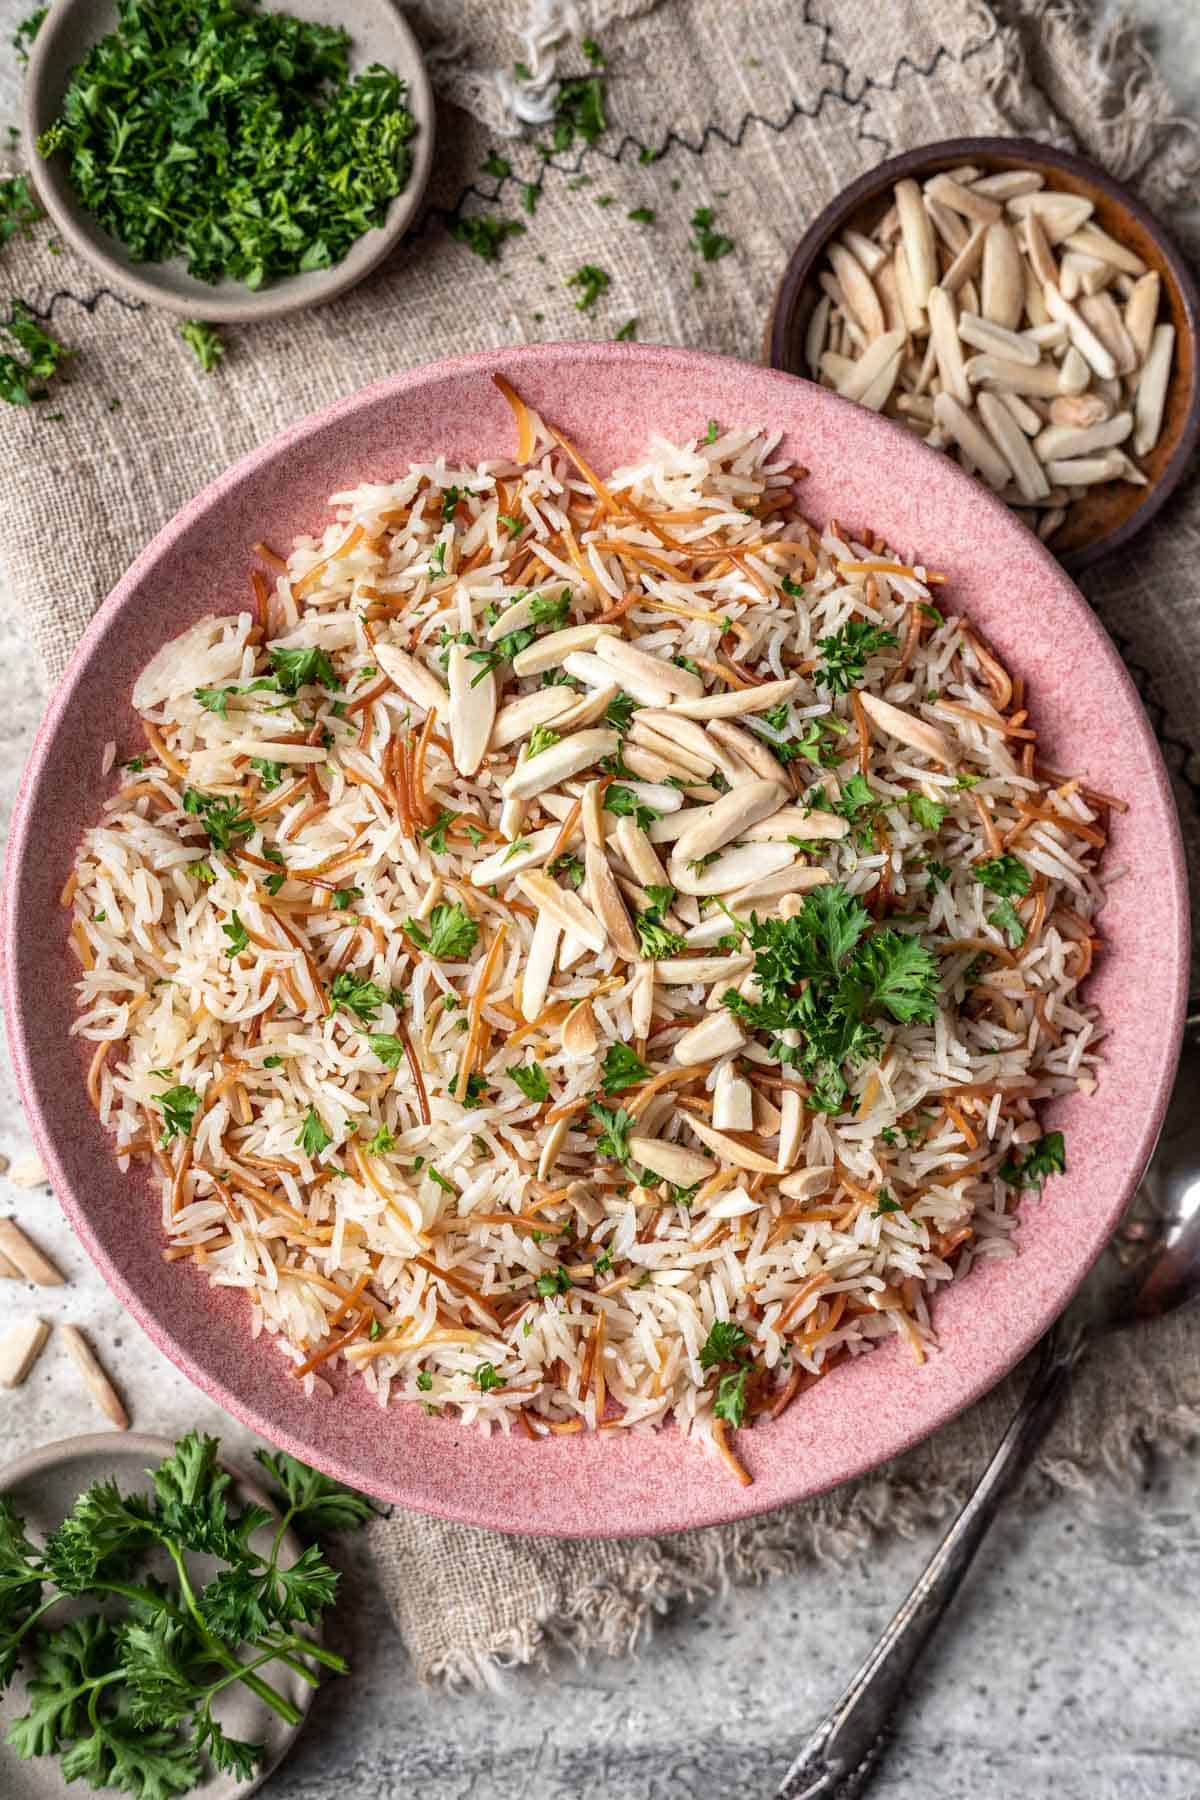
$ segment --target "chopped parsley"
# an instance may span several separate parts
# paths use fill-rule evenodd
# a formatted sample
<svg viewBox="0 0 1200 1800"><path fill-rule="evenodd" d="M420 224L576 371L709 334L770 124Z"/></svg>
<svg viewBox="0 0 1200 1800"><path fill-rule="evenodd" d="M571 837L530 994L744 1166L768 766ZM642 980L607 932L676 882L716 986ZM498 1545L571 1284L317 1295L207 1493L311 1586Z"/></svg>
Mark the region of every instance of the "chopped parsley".
<svg viewBox="0 0 1200 1800"><path fill-rule="evenodd" d="M952 872L949 866L935 860L927 859L924 865L925 871L932 887L935 891L949 882Z"/></svg>
<svg viewBox="0 0 1200 1800"><path fill-rule="evenodd" d="M564 853L555 858L549 863L547 871L551 876L561 876L568 886L578 890L581 886L586 873L584 864L576 855Z"/></svg>
<svg viewBox="0 0 1200 1800"><path fill-rule="evenodd" d="M560 1263L553 1269L538 1276L535 1283L536 1292L545 1299L568 1293L572 1285L571 1278Z"/></svg>
<svg viewBox="0 0 1200 1800"><path fill-rule="evenodd" d="M491 1362L485 1362L478 1366L474 1373L474 1379L481 1392L487 1392L503 1387L504 1381Z"/></svg>
<svg viewBox="0 0 1200 1800"><path fill-rule="evenodd" d="M45 384L74 352L47 333L22 303L13 302L8 320L0 323L0 334L6 334L23 354L19 356L0 348L0 399L10 404L24 406L46 399L48 392Z"/></svg>
<svg viewBox="0 0 1200 1800"><path fill-rule="evenodd" d="M1025 927L1012 901L1005 897L987 916L988 922L1003 932L1007 933L1011 947L1018 948L1024 944L1026 937Z"/></svg>
<svg viewBox="0 0 1200 1800"><path fill-rule="evenodd" d="M19 23L11 39L17 62L21 66L27 65L29 58L29 50L49 10L48 6L43 6L36 9Z"/></svg>
<svg viewBox="0 0 1200 1800"><path fill-rule="evenodd" d="M467 1077L464 1093L459 1093L459 1077L452 1078L448 1085L448 1091L467 1109L475 1109L482 1105L487 1093L485 1078L476 1072Z"/></svg>
<svg viewBox="0 0 1200 1800"><path fill-rule="evenodd" d="M225 354L225 346L219 334L212 326L196 320L184 320L179 327L180 335L196 357L202 372L212 372Z"/></svg>
<svg viewBox="0 0 1200 1800"><path fill-rule="evenodd" d="M429 1179L444 1191L453 1194L458 1193L452 1181L431 1165L425 1171ZM419 1159L413 1167L419 1167L423 1159Z"/></svg>
<svg viewBox="0 0 1200 1800"><path fill-rule="evenodd" d="M280 692L294 697L304 685L317 685L332 689L339 685L331 660L326 652L314 646L291 647L275 646L269 651L274 683Z"/></svg>
<svg viewBox="0 0 1200 1800"><path fill-rule="evenodd" d="M557 595L549 595L539 592L530 597L530 622L535 626L545 625L556 629L565 625L569 616L571 597L569 589L565 588Z"/></svg>
<svg viewBox="0 0 1200 1800"><path fill-rule="evenodd" d="M182 803L185 812L200 819L214 849L228 853L235 849L237 839L251 834L254 829L253 821L242 811L239 801L205 794L195 789L185 788Z"/></svg>
<svg viewBox="0 0 1200 1800"><path fill-rule="evenodd" d="M769 1053L775 1060L798 1067L811 1089L807 1104L813 1110L837 1113L845 1106L849 1090L844 1071L879 1055L883 1039L873 1019L885 1014L900 1023L933 1021L937 1010L938 971L935 959L921 943L887 928L873 928L864 907L839 882L812 891L794 918L752 920L747 935L756 954L754 973L762 998L752 1002L731 988L722 1003L754 1031L770 1034ZM796 1047L785 1043L780 1033L795 1030L801 1039Z"/></svg>
<svg viewBox="0 0 1200 1800"><path fill-rule="evenodd" d="M878 1217L891 1213L899 1212L903 1210L901 1203L889 1194L888 1189L882 1188L877 1191L876 1197L877 1203L872 1213L872 1217Z"/></svg>
<svg viewBox="0 0 1200 1800"><path fill-rule="evenodd" d="M615 783L607 789L603 798L604 808L616 816L632 816L640 829L646 830L662 816L639 800L634 790Z"/></svg>
<svg viewBox="0 0 1200 1800"><path fill-rule="evenodd" d="M524 234L527 228L519 221L504 219L492 214L477 213L469 215L459 215L449 221L447 228L451 236L485 261L495 261L499 258L502 246L511 237Z"/></svg>
<svg viewBox="0 0 1200 1800"><path fill-rule="evenodd" d="M327 1132L315 1107L310 1104L305 1113L301 1128L295 1141L309 1158L319 1156L332 1142L332 1136Z"/></svg>
<svg viewBox="0 0 1200 1800"><path fill-rule="evenodd" d="M416 1385L418 1389L423 1392L427 1392L432 1391L433 1385L433 1381L432 1374L427 1371L420 1371L416 1377Z"/></svg>
<svg viewBox="0 0 1200 1800"><path fill-rule="evenodd" d="M264 1057L263 1066L267 1068L276 1068L282 1066L284 1060L281 1055L275 1054Z"/></svg>
<svg viewBox="0 0 1200 1800"><path fill-rule="evenodd" d="M389 1068L397 1069L404 1056L405 1052L403 1039L395 1035L383 1033L367 1033L368 1048Z"/></svg>
<svg viewBox="0 0 1200 1800"><path fill-rule="evenodd" d="M642 958L655 961L670 958L686 948L686 940L681 936L670 931L661 921L655 908L636 914L634 922Z"/></svg>
<svg viewBox="0 0 1200 1800"><path fill-rule="evenodd" d="M25 176L18 175L0 180L0 247L20 232L24 236L43 216Z"/></svg>
<svg viewBox="0 0 1200 1800"><path fill-rule="evenodd" d="M697 208L692 215L691 224L695 235L691 242L691 248L699 253L707 263L716 261L731 253L735 247L734 240L715 229L713 209L705 206Z"/></svg>
<svg viewBox="0 0 1200 1800"><path fill-rule="evenodd" d="M1035 1187L1041 1189L1049 1175L1066 1172L1065 1140L1062 1132L1056 1131L1044 1135L1036 1140L1025 1157L1007 1161L999 1170L1000 1178L1009 1185L1021 1188Z"/></svg>
<svg viewBox="0 0 1200 1800"><path fill-rule="evenodd" d="M331 1002L335 1006L342 1005L362 1022L368 1024L373 1022L381 1007L389 1002L389 993L372 981L359 979L352 971L342 970L335 976L330 989Z"/></svg>
<svg viewBox="0 0 1200 1800"><path fill-rule="evenodd" d="M509 1065L506 1072L528 1099L533 1102L542 1103L549 1097L550 1088L547 1076L541 1066L535 1063Z"/></svg>
<svg viewBox="0 0 1200 1800"><path fill-rule="evenodd" d="M867 659L886 648L897 647L898 640L894 633L861 620L851 620L836 632L817 641L822 660L814 676L814 681L836 693L845 694L864 679Z"/></svg>
<svg viewBox="0 0 1200 1800"><path fill-rule="evenodd" d="M570 78L561 82L555 105L555 120L552 135L552 151L562 152L571 149L577 135L587 145L593 145L608 127L604 106L604 84L601 76Z"/></svg>
<svg viewBox="0 0 1200 1800"><path fill-rule="evenodd" d="M411 918L405 922L404 929L417 945L436 960L460 960L470 955L478 938L479 926L460 905L443 903L433 907L426 929Z"/></svg>
<svg viewBox="0 0 1200 1800"><path fill-rule="evenodd" d="M632 222L643 224L653 224L656 220L656 211L653 207L642 205L628 211L627 218Z"/></svg>
<svg viewBox="0 0 1200 1800"><path fill-rule="evenodd" d="M184 874L205 886L213 885L218 877L209 862L202 860L185 865Z"/></svg>
<svg viewBox="0 0 1200 1800"><path fill-rule="evenodd" d="M612 1095L630 1087L638 1085L650 1077L650 1069L625 1043L613 1042L606 1052L602 1069L602 1090L607 1095Z"/></svg>
<svg viewBox="0 0 1200 1800"><path fill-rule="evenodd" d="M736 1322L716 1320L711 1327L707 1337L699 1352L700 1368L707 1370L724 1361L732 1360L750 1341L744 1328Z"/></svg>
<svg viewBox="0 0 1200 1800"><path fill-rule="evenodd" d="M1010 852L1006 852L1001 855L984 861L976 866L975 875L987 890L997 895L1006 897L1026 895L1031 885L1031 878L1028 868L1021 860Z"/></svg>
<svg viewBox="0 0 1200 1800"><path fill-rule="evenodd" d="M200 1105L200 1096L192 1087L185 1085L175 1085L155 1097L163 1116L164 1129L160 1137L160 1146L166 1148L176 1136L190 1136L196 1112Z"/></svg>
<svg viewBox="0 0 1200 1800"><path fill-rule="evenodd" d="M805 591L803 584L796 582L786 574L781 577L781 588L785 595L792 598L802 598Z"/></svg>
<svg viewBox="0 0 1200 1800"><path fill-rule="evenodd" d="M222 925L222 930L230 942L226 954L232 958L236 957L248 948L250 939L236 910L231 913L229 922Z"/></svg>
<svg viewBox="0 0 1200 1800"><path fill-rule="evenodd" d="M634 698L621 689L605 709L605 724L622 734L626 733L630 726L635 705Z"/></svg>
<svg viewBox="0 0 1200 1800"><path fill-rule="evenodd" d="M285 765L279 762L261 758L250 758L250 767L259 775L262 787L268 791L275 789L281 784Z"/></svg>
<svg viewBox="0 0 1200 1800"><path fill-rule="evenodd" d="M586 37L581 42L580 47L585 59L594 67L602 69L606 67L606 57L599 43L594 38Z"/></svg>
<svg viewBox="0 0 1200 1800"><path fill-rule="evenodd" d="M339 912L347 910L355 899L361 899L364 891L356 885L335 890L331 901L332 909Z"/></svg>
<svg viewBox="0 0 1200 1800"><path fill-rule="evenodd" d="M445 854L448 848L446 835L448 827L459 817L458 813L445 807L439 813L433 824L421 832L421 836L434 854Z"/></svg>
<svg viewBox="0 0 1200 1800"><path fill-rule="evenodd" d="M574 273L566 279L566 286L580 289L580 297L576 302L576 310L588 310L611 286L611 279L606 271L593 264L583 264Z"/></svg>
<svg viewBox="0 0 1200 1800"><path fill-rule="evenodd" d="M589 1114L601 1125L602 1129L595 1146L598 1155L628 1164L630 1159L629 1138L636 1121L623 1107L612 1111L594 1100L588 1107Z"/></svg>
<svg viewBox="0 0 1200 1800"><path fill-rule="evenodd" d="M333 266L367 230L383 225L389 204L408 183L416 122L404 103L406 88L397 75L376 63L349 79L349 33L273 11L237 8L223 0L142 0L120 8L118 27L95 43L73 72L57 120L38 140L41 155L63 151L75 196L103 228L123 243L136 262L162 262L181 256L191 275L207 283L228 276L255 290L278 278Z"/></svg>
<svg viewBox="0 0 1200 1800"><path fill-rule="evenodd" d="M937 831L940 827L949 809L946 805L931 800L918 792L908 795L908 808L915 822L923 828Z"/></svg>
<svg viewBox="0 0 1200 1800"><path fill-rule="evenodd" d="M744 1367L723 1375L718 1384L713 1406L714 1416L737 1428L744 1423L747 1405L746 1386L750 1371Z"/></svg>
<svg viewBox="0 0 1200 1800"><path fill-rule="evenodd" d="M485 160L480 166L482 172L501 180L512 174L511 163L492 149Z"/></svg>
<svg viewBox="0 0 1200 1800"><path fill-rule="evenodd" d="M614 335L614 341L620 342L636 340L638 322L637 317L631 317Z"/></svg>
<svg viewBox="0 0 1200 1800"><path fill-rule="evenodd" d="M540 724L535 726L529 737L527 748L527 755L532 758L561 741L561 734L544 725Z"/></svg>

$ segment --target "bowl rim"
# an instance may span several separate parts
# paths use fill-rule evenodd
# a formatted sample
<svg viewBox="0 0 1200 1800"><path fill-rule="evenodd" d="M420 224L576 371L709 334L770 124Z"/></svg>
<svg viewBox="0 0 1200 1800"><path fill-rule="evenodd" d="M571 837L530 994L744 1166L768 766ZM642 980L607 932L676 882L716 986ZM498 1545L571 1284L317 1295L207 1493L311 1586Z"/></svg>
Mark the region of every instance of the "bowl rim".
<svg viewBox="0 0 1200 1800"><path fill-rule="evenodd" d="M1149 1160L1170 1096L1187 1001L1188 894L1180 828L1161 752L1127 671L1099 622L1049 551L1014 519L1009 509L939 454L915 442L903 428L797 377L711 353L648 345L571 341L478 352L425 365L385 379L306 417L242 458L198 494L145 548L99 609L78 645L40 724L13 811L0 921L3 994L18 1085L34 1138L69 1220L118 1298L161 1350L223 1408L261 1436L335 1477L392 1502L479 1527L556 1536L623 1536L727 1522L811 1495L866 1472L926 1438L992 1388L1037 1342L1103 1249ZM1150 1070L1144 1107L1122 1136L1122 1181L1110 1195L1101 1232L1088 1234L1066 1269L1056 1267L1014 1324L1005 1321L1002 1353L980 1368L964 1356L936 1390L913 1398L915 1417L889 1415L865 1454L857 1443L815 1476L797 1468L788 1492L769 1492L769 1481L742 1489L725 1477L699 1513L684 1481L665 1494L636 1492L641 1515L603 1509L614 1495L575 1493L575 1516L563 1523L559 1503L541 1503L531 1522L503 1509L511 1494L431 1485L408 1475L366 1478L338 1449L315 1444L269 1414L263 1395L234 1392L236 1369L215 1371L180 1340L171 1319L154 1310L99 1238L58 1154L53 1104L43 1106L35 1071L37 1039L24 1012L18 971L22 925L19 870L38 850L36 798L43 765L59 732L64 730L92 651L174 544L246 478L275 462L290 461L337 423L423 387L502 371L518 388L526 374L585 380L600 363L628 369L636 362L686 378L690 386L727 375L769 391L803 388L844 419L851 436L864 430L932 461L931 472L969 496L974 511L986 511L1068 601L1091 648L1129 704L1124 735L1145 756L1144 805L1153 799L1160 813L1164 930L1155 945L1155 967L1164 971L1155 1034L1143 1060ZM543 1455L526 1469L529 1486L554 1480L553 1455L585 1442L553 1437L522 1448ZM840 1387L838 1377L891 1356L890 1345L835 1372L814 1394ZM587 1461L600 1490L604 1464ZM984 1282L993 1270L979 1269L972 1278Z"/></svg>
<svg viewBox="0 0 1200 1800"><path fill-rule="evenodd" d="M791 321L800 295L821 253L857 208L896 180L913 177L988 154L1009 156L1061 170L1093 185L1127 210L1156 243L1177 289L1186 325L1200 356L1200 291L1190 266L1168 231L1132 190L1085 156L1024 137L980 136L940 140L908 150L879 163L843 188L818 214L791 253L772 300L763 349L770 368L798 375L785 359ZM1200 437L1200 368L1197 364L1180 439L1158 478L1148 487L1144 498L1119 525L1087 544L1065 552L1058 562L1072 577L1137 536L1164 505L1184 476Z"/></svg>
<svg viewBox="0 0 1200 1800"><path fill-rule="evenodd" d="M60 40L91 0L56 0L32 43L21 99L22 152L38 199L61 235L97 272L140 300L183 318L218 324L238 324L283 317L331 301L360 282L390 254L420 211L432 169L437 110L424 58L413 30L397 6L386 0L375 9L402 48L407 107L417 121L409 180L389 206L385 221L357 238L341 261L324 270L289 276L256 291L233 282L188 296L179 293L153 273L167 265L151 262L129 263L107 246L111 240L81 204L73 203L60 153L47 160L37 150L37 137L50 121L47 91L57 64ZM103 33L98 26L90 40L96 42Z"/></svg>

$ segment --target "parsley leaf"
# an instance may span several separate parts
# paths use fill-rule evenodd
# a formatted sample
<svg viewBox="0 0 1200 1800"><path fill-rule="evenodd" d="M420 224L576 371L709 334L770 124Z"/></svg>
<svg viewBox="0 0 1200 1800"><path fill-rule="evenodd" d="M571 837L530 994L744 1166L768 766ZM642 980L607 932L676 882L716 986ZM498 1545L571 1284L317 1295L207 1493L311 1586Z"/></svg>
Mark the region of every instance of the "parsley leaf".
<svg viewBox="0 0 1200 1800"><path fill-rule="evenodd" d="M319 1156L333 1141L332 1137L326 1130L314 1106L310 1104L306 1111L300 1131L295 1140L309 1158Z"/></svg>
<svg viewBox="0 0 1200 1800"><path fill-rule="evenodd" d="M583 264L566 281L566 286L578 288L581 296L576 302L576 310L588 310L611 286L611 279L606 271L593 264Z"/></svg>
<svg viewBox="0 0 1200 1800"><path fill-rule="evenodd" d="M899 641L894 633L861 620L851 620L837 632L817 641L822 660L814 676L816 683L843 695L864 679L867 658L886 648L895 647Z"/></svg>
<svg viewBox="0 0 1200 1800"><path fill-rule="evenodd" d="M536 725L530 735L527 746L527 755L531 758L537 755L561 741L561 734L544 725Z"/></svg>
<svg viewBox="0 0 1200 1800"><path fill-rule="evenodd" d="M206 373L214 370L225 353L225 346L217 331L211 325L195 320L184 320L179 327L180 335L196 357L202 371Z"/></svg>
<svg viewBox="0 0 1200 1800"><path fill-rule="evenodd" d="M994 925L1000 930L1007 933L1011 947L1018 948L1024 944L1026 936L1025 927L1011 900L1004 898L987 916L988 922Z"/></svg>
<svg viewBox="0 0 1200 1800"><path fill-rule="evenodd" d="M367 1144L366 1149L368 1153L379 1155L389 1153L395 1149L395 1140L392 1132L387 1125L381 1125Z"/></svg>
<svg viewBox="0 0 1200 1800"><path fill-rule="evenodd" d="M595 1146L598 1155L616 1160L622 1163L628 1163L630 1158L629 1137L636 1121L624 1108L610 1110L594 1100L588 1107L589 1113L603 1128Z"/></svg>
<svg viewBox="0 0 1200 1800"><path fill-rule="evenodd" d="M491 1362L485 1362L478 1366L474 1373L475 1382L481 1392L487 1392L503 1387L504 1381Z"/></svg>
<svg viewBox="0 0 1200 1800"><path fill-rule="evenodd" d="M749 1341L746 1331L740 1324L732 1321L715 1320L699 1353L700 1368L707 1370L721 1362L731 1360Z"/></svg>
<svg viewBox="0 0 1200 1800"><path fill-rule="evenodd" d="M623 690L614 697L605 710L605 724L623 734L629 730L636 703L631 696Z"/></svg>
<svg viewBox="0 0 1200 1800"><path fill-rule="evenodd" d="M1044 1135L1037 1140L1023 1159L1009 1160L999 1169L1000 1178L1009 1185L1021 1188L1035 1187L1040 1189L1051 1174L1066 1172L1065 1141L1063 1133L1056 1131Z"/></svg>
<svg viewBox="0 0 1200 1800"><path fill-rule="evenodd" d="M946 805L932 801L922 794L914 793L908 796L908 808L916 823L926 829L938 831L948 810Z"/></svg>
<svg viewBox="0 0 1200 1800"><path fill-rule="evenodd" d="M478 938L479 926L459 904L442 903L433 908L426 929L413 919L405 921L404 929L417 945L436 960L460 960L470 955Z"/></svg>
<svg viewBox="0 0 1200 1800"><path fill-rule="evenodd" d="M637 913L634 921L642 957L648 960L662 960L680 953L686 946L686 940L681 936L670 931L661 921L654 910Z"/></svg>
<svg viewBox="0 0 1200 1800"><path fill-rule="evenodd" d="M724 1375L718 1383L713 1408L714 1416L735 1427L740 1427L744 1422L747 1403L746 1388L749 1372L746 1368L741 1368Z"/></svg>
<svg viewBox="0 0 1200 1800"><path fill-rule="evenodd" d="M8 322L0 322L0 333L6 334L24 355L20 357L0 349L0 399L14 405L24 406L45 399L48 391L44 385L57 371L61 363L74 355L73 351L49 335L21 303L13 302Z"/></svg>
<svg viewBox="0 0 1200 1800"><path fill-rule="evenodd" d="M333 1006L342 1005L365 1024L373 1022L380 1008L389 1001L389 993L373 981L362 980L351 971L342 970L335 976L330 989L330 995Z"/></svg>
<svg viewBox="0 0 1200 1800"><path fill-rule="evenodd" d="M538 1276L535 1283L536 1292L545 1299L568 1293L572 1285L571 1278L560 1263L553 1269Z"/></svg>
<svg viewBox="0 0 1200 1800"><path fill-rule="evenodd" d="M280 691L289 696L295 696L303 685L317 685L333 688L339 685L332 663L326 652L314 646L297 647L273 646L270 651L272 670Z"/></svg>
<svg viewBox="0 0 1200 1800"><path fill-rule="evenodd" d="M548 1099L550 1090L548 1079L542 1067L534 1062L509 1066L506 1072L530 1101L540 1103Z"/></svg>
<svg viewBox="0 0 1200 1800"><path fill-rule="evenodd" d="M459 816L457 812L444 807L439 813L433 824L421 832L422 839L427 843L434 854L446 854L448 849L446 834L448 828Z"/></svg>
<svg viewBox="0 0 1200 1800"><path fill-rule="evenodd" d="M691 224L695 234L690 247L698 252L707 263L719 260L733 251L735 247L734 240L715 229L713 222L713 209L709 207L698 207L692 215Z"/></svg>
<svg viewBox="0 0 1200 1800"><path fill-rule="evenodd" d="M235 958L248 948L250 940L243 924L236 910L231 912L229 923L222 924L222 930L229 940L229 946L226 953L231 959Z"/></svg>
<svg viewBox="0 0 1200 1800"><path fill-rule="evenodd" d="M586 873L584 864L579 858L569 853L564 853L553 859L547 867L547 872L552 876L561 876L570 887L577 889L581 886Z"/></svg>
<svg viewBox="0 0 1200 1800"><path fill-rule="evenodd" d="M976 866L975 873L986 889L1000 896L1023 896L1030 890L1031 876L1025 864L1011 852L1005 852L1000 856L986 860Z"/></svg>
<svg viewBox="0 0 1200 1800"><path fill-rule="evenodd" d="M281 784L283 778L284 764L267 759L250 758L250 767L259 774L262 787L269 792Z"/></svg>
<svg viewBox="0 0 1200 1800"><path fill-rule="evenodd" d="M485 261L496 261L507 238L525 234L526 228L520 221L503 219L491 214L459 215L450 221L447 228L454 239L465 244L471 251Z"/></svg>
<svg viewBox="0 0 1200 1800"><path fill-rule="evenodd" d="M163 1115L164 1129L160 1138L160 1145L165 1148L177 1135L186 1137L190 1135L196 1112L200 1105L200 1095L188 1085L176 1085L155 1097Z"/></svg>
<svg viewBox="0 0 1200 1800"><path fill-rule="evenodd" d="M650 1077L650 1069L626 1044L615 1042L606 1051L602 1069L602 1089L607 1096L639 1084Z"/></svg>
<svg viewBox="0 0 1200 1800"><path fill-rule="evenodd" d="M603 807L616 816L632 816L640 829L645 830L661 817L659 813L639 800L634 790L619 784L609 785L603 797Z"/></svg>

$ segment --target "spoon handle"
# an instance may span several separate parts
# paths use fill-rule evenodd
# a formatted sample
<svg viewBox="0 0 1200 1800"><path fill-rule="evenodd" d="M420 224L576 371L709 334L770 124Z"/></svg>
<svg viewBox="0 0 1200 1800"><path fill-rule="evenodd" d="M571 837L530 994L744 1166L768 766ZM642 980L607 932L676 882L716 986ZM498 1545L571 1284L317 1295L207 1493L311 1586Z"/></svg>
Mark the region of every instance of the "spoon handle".
<svg viewBox="0 0 1200 1800"><path fill-rule="evenodd" d="M1066 1381L1091 1339L1090 1329L1067 1316L1043 1338L1034 1374L999 1446L970 1497L910 1593L839 1700L811 1734L777 1791L774 1800L856 1800L865 1792L888 1739L891 1723L915 1664L967 1572L1007 1492L1025 1468L1057 1412Z"/></svg>

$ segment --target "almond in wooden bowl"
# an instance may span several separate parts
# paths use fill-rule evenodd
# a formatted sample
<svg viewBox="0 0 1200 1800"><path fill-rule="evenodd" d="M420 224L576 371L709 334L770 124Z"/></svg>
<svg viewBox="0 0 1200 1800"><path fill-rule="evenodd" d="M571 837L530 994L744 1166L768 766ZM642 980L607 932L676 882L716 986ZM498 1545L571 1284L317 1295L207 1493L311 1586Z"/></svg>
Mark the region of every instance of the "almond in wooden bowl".
<svg viewBox="0 0 1200 1800"><path fill-rule="evenodd" d="M1198 292L1184 260L1156 220L1126 188L1080 157L1029 140L984 138L943 141L890 159L852 184L819 215L796 249L780 282L767 329L766 356L772 366L805 376L902 422L935 447L943 448L1013 505L1074 573L1131 539L1162 505L1186 469L1200 429L1196 355Z"/></svg>

